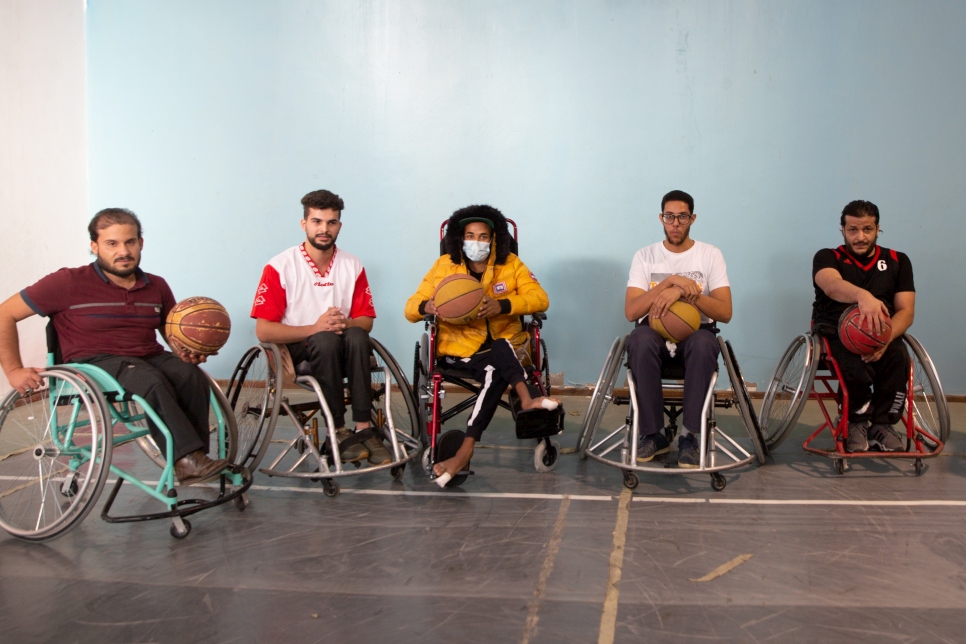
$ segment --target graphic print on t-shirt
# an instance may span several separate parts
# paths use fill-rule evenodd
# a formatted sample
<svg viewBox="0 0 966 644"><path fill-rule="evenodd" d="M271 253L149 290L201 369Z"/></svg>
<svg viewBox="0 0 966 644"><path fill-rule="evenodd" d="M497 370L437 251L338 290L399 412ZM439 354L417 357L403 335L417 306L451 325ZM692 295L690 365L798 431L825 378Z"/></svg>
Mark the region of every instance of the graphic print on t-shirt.
<svg viewBox="0 0 966 644"><path fill-rule="evenodd" d="M703 292L705 289L706 280L702 271L686 271L679 273L674 273L673 275L678 275L695 281ZM652 273L649 288L652 289L666 279L671 276L671 273Z"/></svg>

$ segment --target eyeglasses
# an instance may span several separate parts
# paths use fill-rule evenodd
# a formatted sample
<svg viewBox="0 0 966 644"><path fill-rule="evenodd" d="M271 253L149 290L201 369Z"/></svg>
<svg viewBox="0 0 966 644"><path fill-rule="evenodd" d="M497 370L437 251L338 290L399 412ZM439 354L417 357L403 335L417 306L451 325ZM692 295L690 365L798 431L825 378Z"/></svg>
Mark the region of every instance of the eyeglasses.
<svg viewBox="0 0 966 644"><path fill-rule="evenodd" d="M693 215L691 214L684 214L662 213L660 216L662 220L665 224L672 224L676 219L679 224L683 224L688 223Z"/></svg>

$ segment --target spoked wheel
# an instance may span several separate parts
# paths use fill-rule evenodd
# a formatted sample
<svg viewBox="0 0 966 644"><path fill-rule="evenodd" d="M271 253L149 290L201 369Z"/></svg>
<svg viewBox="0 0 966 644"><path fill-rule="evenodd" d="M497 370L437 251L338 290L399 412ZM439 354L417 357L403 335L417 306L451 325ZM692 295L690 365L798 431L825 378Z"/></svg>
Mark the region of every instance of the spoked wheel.
<svg viewBox="0 0 966 644"><path fill-rule="evenodd" d="M920 342L908 333L902 336L910 352L912 375L912 388L910 404L912 409L914 423L916 427L944 442L948 440L950 429L950 418L948 404L937 372L931 359ZM932 448L936 448L936 443L923 434L924 442Z"/></svg>
<svg viewBox="0 0 966 644"><path fill-rule="evenodd" d="M744 425L752 441L759 463L764 464L767 456L767 448L765 444L751 398L746 387L735 353L730 343L719 336L717 341L727 369L733 392L737 401L740 415Z"/></svg>
<svg viewBox="0 0 966 644"><path fill-rule="evenodd" d="M549 448L546 440L541 440L536 447L534 453L534 466L537 472L549 472L553 470L557 463L559 452L559 446L558 442L553 440L549 441Z"/></svg>
<svg viewBox="0 0 966 644"><path fill-rule="evenodd" d="M457 452L462 445L466 436L463 431L454 429L444 432L438 437L437 442L438 462L444 461L455 456ZM466 480L468 475L464 474L458 474L451 479L446 485L446 487L456 487L462 484Z"/></svg>
<svg viewBox="0 0 966 644"><path fill-rule="evenodd" d="M237 427L238 439L234 464L244 466L254 473L268 449L281 404L281 354L277 346L272 344L261 344L252 347L246 352L236 367L228 386L226 397Z"/></svg>
<svg viewBox="0 0 966 644"><path fill-rule="evenodd" d="M602 420L608 404L611 398L615 382L621 367L626 336L615 339L607 356L596 384L578 437L577 446L580 458L584 459Z"/></svg>
<svg viewBox="0 0 966 644"><path fill-rule="evenodd" d="M766 448L770 451L776 449L786 437L797 421L807 400L818 366L821 349L820 343L810 334L803 334L794 339L783 355L768 385L759 417L759 423Z"/></svg>
<svg viewBox="0 0 966 644"><path fill-rule="evenodd" d="M113 447L110 430L109 411L100 393L79 373L64 367L53 367L41 373L46 382L43 389L22 395L12 389L0 404L0 526L17 538L32 541L43 541L63 535L84 519L94 506L107 478Z"/></svg>
<svg viewBox="0 0 966 644"><path fill-rule="evenodd" d="M372 392L373 424L382 430L382 438L388 441L391 428L400 433L419 441L420 425L419 415L413 397L413 393L409 383L395 359L375 338L369 338L375 362L371 372ZM391 423L385 407L387 392L390 400ZM386 373L388 368L388 382Z"/></svg>
<svg viewBox="0 0 966 644"><path fill-rule="evenodd" d="M429 376L431 368L429 361L429 337L428 333L423 333L421 339L416 345L414 359L413 400L416 406L419 430L421 439L424 445L428 445L427 426L431 393Z"/></svg>

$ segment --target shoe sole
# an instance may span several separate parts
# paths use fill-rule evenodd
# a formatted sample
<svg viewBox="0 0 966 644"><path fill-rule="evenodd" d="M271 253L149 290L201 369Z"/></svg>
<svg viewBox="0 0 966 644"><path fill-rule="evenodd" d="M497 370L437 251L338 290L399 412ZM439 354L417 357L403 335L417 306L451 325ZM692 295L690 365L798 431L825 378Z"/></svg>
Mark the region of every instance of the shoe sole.
<svg viewBox="0 0 966 644"><path fill-rule="evenodd" d="M664 454L670 453L670 446L669 446L662 449L658 449L655 453L650 456L646 457L638 456L637 459L638 462L648 462L652 460L657 456Z"/></svg>
<svg viewBox="0 0 966 644"><path fill-rule="evenodd" d="M387 456L384 460L377 462L370 458L369 457L368 461L370 464L375 466L388 464L392 462L392 461L391 457Z"/></svg>
<svg viewBox="0 0 966 644"><path fill-rule="evenodd" d="M699 469L700 465L697 463L691 464L693 463L683 463L680 461L678 461L678 467L682 469Z"/></svg>

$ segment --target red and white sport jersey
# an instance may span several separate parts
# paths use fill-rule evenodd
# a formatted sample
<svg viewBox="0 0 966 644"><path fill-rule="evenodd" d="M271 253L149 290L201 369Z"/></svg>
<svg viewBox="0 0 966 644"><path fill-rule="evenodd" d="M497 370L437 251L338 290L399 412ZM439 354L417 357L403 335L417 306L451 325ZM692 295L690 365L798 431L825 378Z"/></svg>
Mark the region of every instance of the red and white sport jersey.
<svg viewBox="0 0 966 644"><path fill-rule="evenodd" d="M355 256L336 248L329 266L320 269L309 256L304 243L287 250L272 258L265 267L254 300L251 317L294 326L312 325L330 307L339 307L348 318L365 317L376 317L370 289L362 262Z"/></svg>

